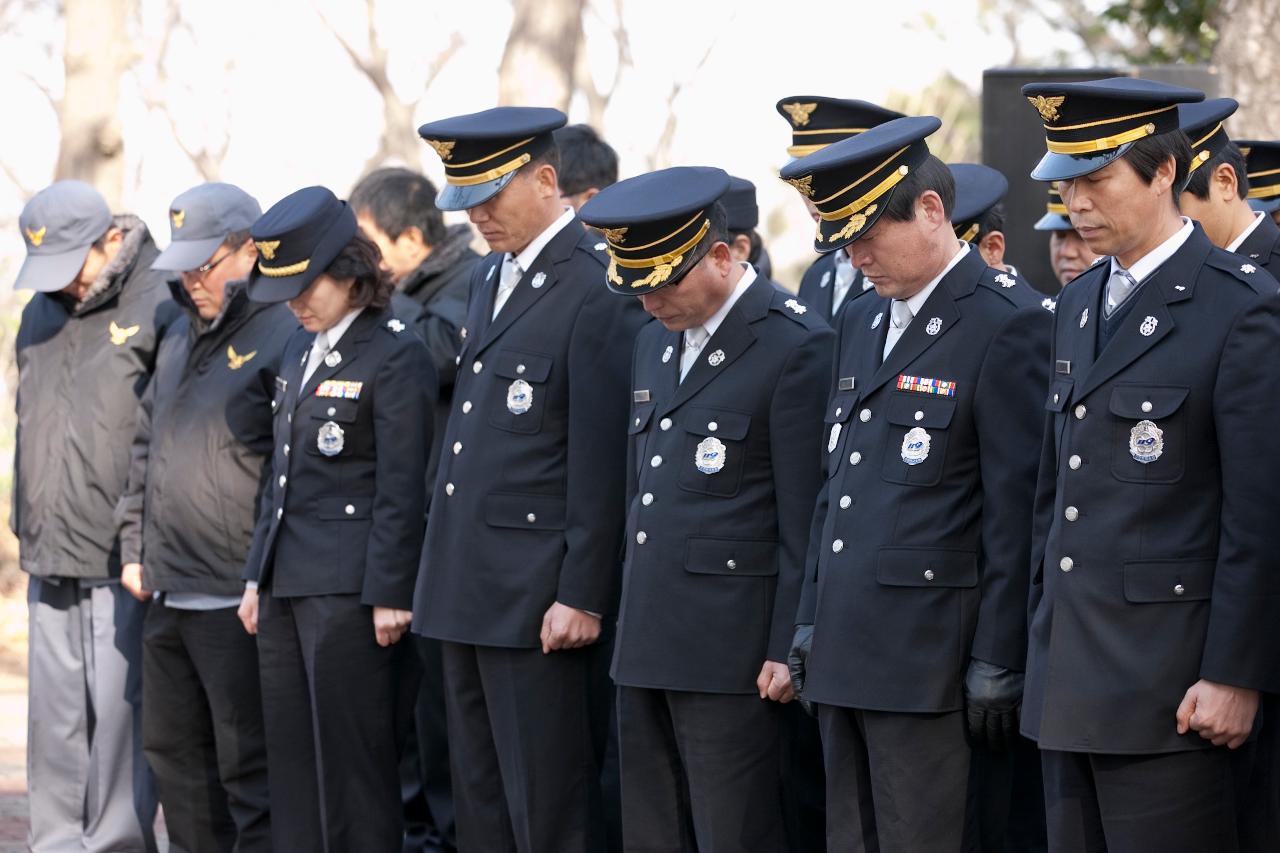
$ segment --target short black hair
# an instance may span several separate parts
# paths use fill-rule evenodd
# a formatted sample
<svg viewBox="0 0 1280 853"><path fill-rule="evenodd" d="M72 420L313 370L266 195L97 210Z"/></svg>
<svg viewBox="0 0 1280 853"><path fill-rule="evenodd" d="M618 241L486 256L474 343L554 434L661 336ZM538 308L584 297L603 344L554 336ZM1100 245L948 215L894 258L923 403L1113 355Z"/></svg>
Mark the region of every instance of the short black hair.
<svg viewBox="0 0 1280 853"><path fill-rule="evenodd" d="M1006 219L1004 204L1000 202L991 207L979 220L979 229L972 242L977 243L993 232L1003 232Z"/></svg>
<svg viewBox="0 0 1280 853"><path fill-rule="evenodd" d="M390 274L382 268L380 251L377 245L358 230L325 270L325 274L336 280L353 279L349 294L349 305L351 309L368 307L385 308L390 302L394 287Z"/></svg>
<svg viewBox="0 0 1280 853"><path fill-rule="evenodd" d="M393 241L410 227L418 228L427 246L433 246L444 239L446 231L441 211L435 205L437 190L433 183L422 174L405 168L393 167L374 170L360 180L351 192L349 204L358 215L367 213L381 230Z"/></svg>
<svg viewBox="0 0 1280 853"><path fill-rule="evenodd" d="M1202 201L1208 200L1210 175L1221 165L1225 164L1231 167L1236 174L1237 195L1242 200L1247 198L1249 187L1245 158L1236 145L1230 141L1223 150L1191 172L1183 192L1189 192Z"/></svg>
<svg viewBox="0 0 1280 853"><path fill-rule="evenodd" d="M222 244L226 248L234 250L239 248L245 244L251 237L250 229L246 228L230 232L225 237Z"/></svg>
<svg viewBox="0 0 1280 853"><path fill-rule="evenodd" d="M762 252L763 244L760 234L754 229L748 230L731 230L725 242L731 242L741 235L747 237L750 244L749 254L747 259L749 263L756 265Z"/></svg>
<svg viewBox="0 0 1280 853"><path fill-rule="evenodd" d="M717 200L708 211L709 226L705 234L688 255L693 262L690 266L699 262L705 257L717 242L729 242L731 234L727 226L728 218L726 208Z"/></svg>
<svg viewBox="0 0 1280 853"><path fill-rule="evenodd" d="M1192 156L1190 142L1185 133L1179 129L1169 132L1141 138L1122 156L1146 184L1151 184L1159 167L1172 157L1176 168L1172 188L1172 200L1176 207L1178 197L1187 180L1190 161Z"/></svg>
<svg viewBox="0 0 1280 853"><path fill-rule="evenodd" d="M925 192L931 190L937 193L943 204L945 216L949 219L953 210L955 201L955 183L953 175L946 164L930 153L921 165L907 174L892 190L882 216L894 221L904 222L913 220L915 215L914 206L917 199Z"/></svg>
<svg viewBox="0 0 1280 853"><path fill-rule="evenodd" d="M566 195L576 195L593 188L602 189L618 181L618 155L610 145L601 139L593 128L585 124L576 124L560 128L552 133L561 154L562 168L558 169L561 192Z"/></svg>

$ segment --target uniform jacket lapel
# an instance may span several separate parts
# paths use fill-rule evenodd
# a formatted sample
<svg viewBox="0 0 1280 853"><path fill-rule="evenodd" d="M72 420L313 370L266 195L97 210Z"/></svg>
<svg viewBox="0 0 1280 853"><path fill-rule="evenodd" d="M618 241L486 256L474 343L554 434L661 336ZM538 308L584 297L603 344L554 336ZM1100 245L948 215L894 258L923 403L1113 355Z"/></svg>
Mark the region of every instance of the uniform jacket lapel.
<svg viewBox="0 0 1280 853"><path fill-rule="evenodd" d="M341 357L337 363L331 366L323 360L299 393L295 403L312 394L321 382L332 377L347 367L359 356L363 343L370 338L383 316L383 312L373 308L366 308L356 318L335 346L331 348L330 354L339 353ZM308 358L311 349L307 349Z"/></svg>
<svg viewBox="0 0 1280 853"><path fill-rule="evenodd" d="M569 261L576 246L583 239L585 232L579 219L574 218L559 231L535 258L529 269L525 271L496 318L489 323L480 336L477 354L489 346L524 313L557 284L561 267ZM501 273L501 264L488 286L495 293ZM492 313L493 298L491 294L486 301L488 314ZM535 280L539 286L534 287Z"/></svg>
<svg viewBox="0 0 1280 853"><path fill-rule="evenodd" d="M1237 249L1236 253L1255 261L1257 266L1264 267L1274 275L1280 274L1280 270L1270 270L1272 259L1280 245L1280 226L1277 226L1269 213L1264 213L1254 230Z"/></svg>

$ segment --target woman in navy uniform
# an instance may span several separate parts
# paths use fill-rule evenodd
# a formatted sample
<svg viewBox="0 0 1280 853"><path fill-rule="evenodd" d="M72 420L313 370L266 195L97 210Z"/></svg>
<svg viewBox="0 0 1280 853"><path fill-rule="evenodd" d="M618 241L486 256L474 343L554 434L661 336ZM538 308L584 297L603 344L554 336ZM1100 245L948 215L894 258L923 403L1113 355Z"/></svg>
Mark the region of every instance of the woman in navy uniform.
<svg viewBox="0 0 1280 853"><path fill-rule="evenodd" d="M377 246L357 233L356 216L326 188L311 186L284 198L255 223L251 231L260 259L250 278L249 297L261 302L286 302L303 326L286 344L275 402L275 443L269 492L265 494L246 570L248 585L239 611L247 630L258 635L275 845L279 850L399 851L402 837L395 716L401 637L407 628L424 528L424 480L436 392L435 373L425 346L388 309L393 284L380 270Z"/></svg>

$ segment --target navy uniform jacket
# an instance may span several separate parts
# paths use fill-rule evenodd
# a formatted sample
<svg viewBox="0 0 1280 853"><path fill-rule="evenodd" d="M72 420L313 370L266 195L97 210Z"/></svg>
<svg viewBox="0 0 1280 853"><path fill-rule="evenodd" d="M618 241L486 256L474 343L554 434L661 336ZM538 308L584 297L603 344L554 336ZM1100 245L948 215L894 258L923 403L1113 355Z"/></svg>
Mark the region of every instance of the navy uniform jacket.
<svg viewBox="0 0 1280 853"><path fill-rule="evenodd" d="M424 343L389 309L367 308L357 316L333 350L341 356L336 364L321 362L304 387L301 380L315 335L302 329L293 334L285 348L277 387L270 497L264 500L245 574L276 598L355 593L365 605L410 609L423 533L425 468L430 445L436 378ZM316 390L348 396L318 396Z"/></svg>
<svg viewBox="0 0 1280 853"><path fill-rule="evenodd" d="M1277 226L1269 213L1263 213L1257 226L1234 252L1266 270L1274 277L1280 278L1280 226Z"/></svg>
<svg viewBox="0 0 1280 853"><path fill-rule="evenodd" d="M551 239L524 274L495 320L490 321L503 255L488 254L474 269L459 371L431 508L414 610L414 632L443 640L506 648L538 648L543 614L554 602L600 614L614 612L622 550L628 365L635 334L645 317L637 300L619 298L605 287L603 244L575 218Z"/></svg>
<svg viewBox="0 0 1280 853"><path fill-rule="evenodd" d="M722 693L752 693L764 660L785 661L792 636L813 504L822 476L818 434L830 373L834 334L814 312L764 278L757 278L728 312L681 384L679 370L682 336L653 321L638 336L635 352L628 474L628 546L612 675L619 685Z"/></svg>
<svg viewBox="0 0 1280 853"><path fill-rule="evenodd" d="M1037 495L1032 571L1030 642L1022 730L1046 749L1108 753L1158 753L1211 747L1194 732L1176 735L1174 714L1185 693L1199 678L1240 687L1279 690L1275 630L1280 621L1280 573L1273 533L1280 491L1275 430L1280 421L1280 396L1274 393L1274 357L1280 350L1280 306L1275 279L1248 260L1215 248L1197 225L1188 241L1129 297L1135 301L1101 354L1097 350L1101 297L1111 265L1099 262L1063 290L1056 313L1053 380L1045 405L1048 412Z"/></svg>
<svg viewBox="0 0 1280 853"><path fill-rule="evenodd" d="M827 480L817 502L798 623L815 625L804 695L813 702L892 712L946 712L963 708L962 680L971 657L1018 671L1024 667L1031 514L1048 370L1048 341L1051 313L1040 306L1040 296L1021 285L1005 287L972 248L943 278L882 364L891 301L869 292L841 313L834 385L826 413Z"/></svg>
<svg viewBox="0 0 1280 853"><path fill-rule="evenodd" d="M832 304L834 292L835 270L838 252L831 252L818 257L803 274L799 287L798 294L802 301L816 310L821 317L834 327ZM855 275L837 314L863 291L864 278L860 270L855 269Z"/></svg>

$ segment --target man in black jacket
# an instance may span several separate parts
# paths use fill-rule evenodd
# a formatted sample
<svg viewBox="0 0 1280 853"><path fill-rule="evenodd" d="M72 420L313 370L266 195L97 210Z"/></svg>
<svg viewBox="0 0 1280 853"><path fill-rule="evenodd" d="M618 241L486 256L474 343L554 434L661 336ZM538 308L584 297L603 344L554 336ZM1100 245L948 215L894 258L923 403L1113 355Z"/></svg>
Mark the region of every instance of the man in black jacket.
<svg viewBox="0 0 1280 853"><path fill-rule="evenodd" d="M243 631L236 613L244 583L240 578L251 541L272 435L272 404L282 348L298 323L287 308L250 302L242 284L257 257L247 229L260 214L259 203L238 187L210 182L178 195L169 210L173 241L151 267L179 274L169 287L184 312L161 344L153 379L142 402L128 486L118 506L124 583L139 599L157 598L145 620L143 660L144 750L156 777L171 843L190 850L270 850L266 765L255 640Z"/></svg>
<svg viewBox="0 0 1280 853"><path fill-rule="evenodd" d="M130 443L135 432L138 401L151 379L157 348L176 312L162 278L149 270L157 251L145 224L132 215L112 216L103 198L88 184L64 180L40 192L25 206L19 221L28 254L15 286L38 291L24 309L17 339L18 385L15 475L12 526L19 539L21 567L30 574L29 764L31 850L153 851L154 787L139 741L141 632L145 606L120 586L120 551L113 512L126 483Z"/></svg>

